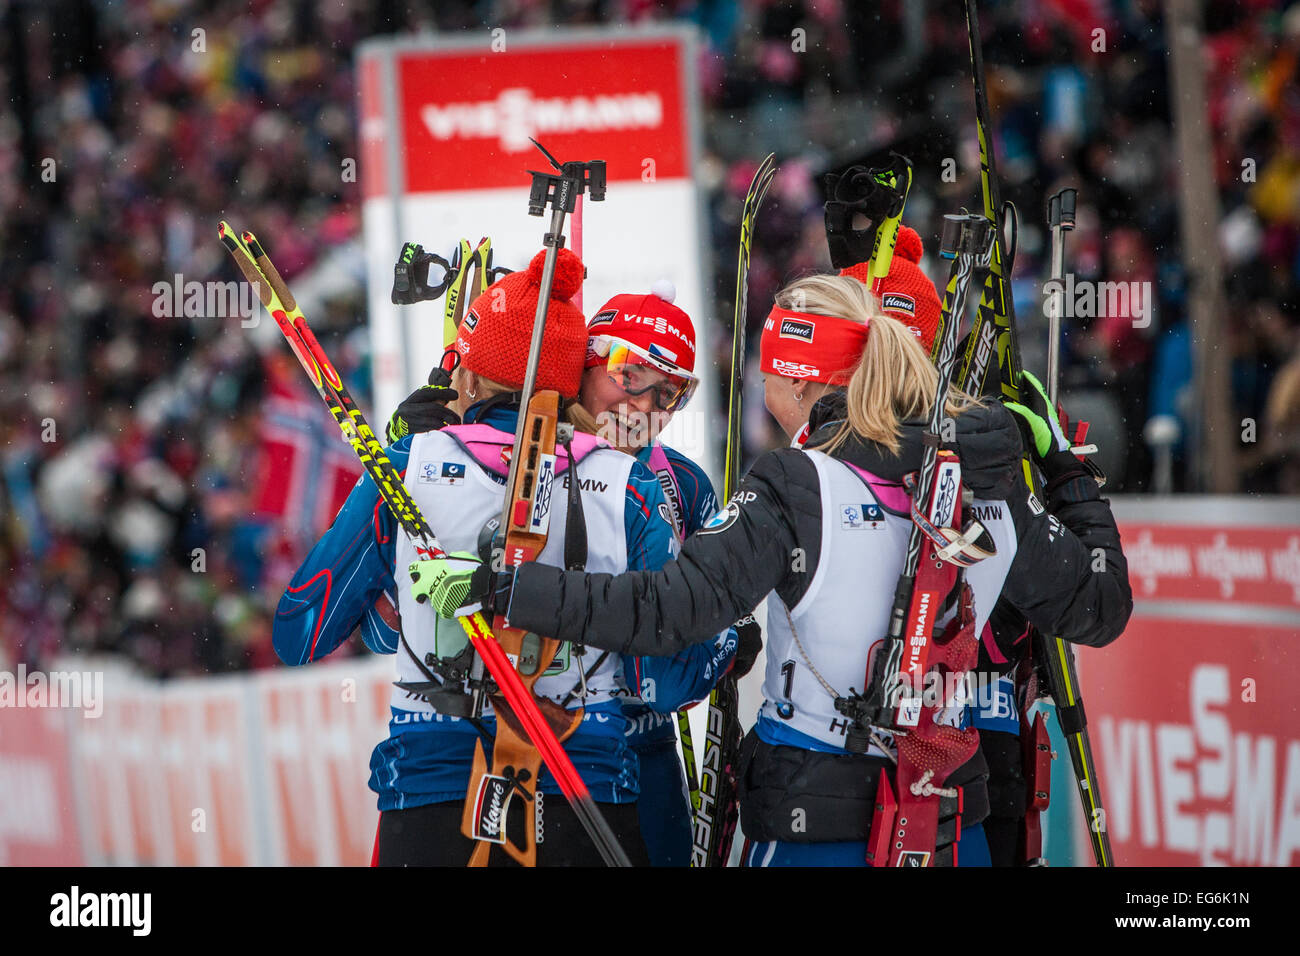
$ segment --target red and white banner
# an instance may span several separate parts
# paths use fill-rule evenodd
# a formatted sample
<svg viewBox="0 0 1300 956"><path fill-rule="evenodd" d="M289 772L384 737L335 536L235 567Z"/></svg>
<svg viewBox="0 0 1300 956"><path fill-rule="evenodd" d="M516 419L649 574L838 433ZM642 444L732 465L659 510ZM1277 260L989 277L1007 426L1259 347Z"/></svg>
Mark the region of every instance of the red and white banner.
<svg viewBox="0 0 1300 956"><path fill-rule="evenodd" d="M1116 504L1135 600L1135 613L1123 637L1104 650L1081 649L1076 655L1117 865L1300 865L1300 723L1294 701L1300 673L1300 508L1293 499L1174 498L1117 500Z"/></svg>
<svg viewBox="0 0 1300 956"><path fill-rule="evenodd" d="M251 674L157 682L142 679L111 659L62 661L56 667L103 675L102 712L93 717L78 708L3 708L0 718L0 865L368 865L378 818L375 796L367 787L371 751L387 734L393 660L385 657L366 657Z"/></svg>
<svg viewBox="0 0 1300 956"><path fill-rule="evenodd" d="M603 43L571 41L545 46L525 46L523 41L511 42L505 51L492 53L484 42L476 52L401 55L398 62L401 97L406 190L413 193L528 187L527 169L544 169L546 161L529 140L538 139L558 159L604 159L610 184L642 180L647 158L654 157L656 179L682 179L690 173L684 91L678 80L683 71L684 48L679 38L613 40L613 34Z"/></svg>
<svg viewBox="0 0 1300 956"><path fill-rule="evenodd" d="M84 860L73 809L74 791L69 772L67 713L59 710L6 706L0 713L0 866L79 866Z"/></svg>
<svg viewBox="0 0 1300 956"><path fill-rule="evenodd" d="M364 229L368 269L377 420L383 420L411 389L422 383L442 353L443 301L398 307L389 302L394 263L403 242L411 241L449 259L459 239L492 238L495 265L521 270L540 249L550 219L528 216L529 170L551 169L529 140L536 137L560 161L606 161L608 192L605 202L582 201L582 223L572 217L565 226L571 249L578 247L589 272L581 297L588 315L615 293L648 292L655 279L668 278L677 286L676 304L693 317L699 356L711 356L708 341L716 322L707 293L709 272L701 230L700 199L693 179L698 137L698 93L693 76L695 33L680 26L649 31L623 29L486 32L470 39L379 39L360 45L358 59ZM675 415L664 440L714 472L709 426L714 398L712 362L697 364L702 383L689 407Z"/></svg>

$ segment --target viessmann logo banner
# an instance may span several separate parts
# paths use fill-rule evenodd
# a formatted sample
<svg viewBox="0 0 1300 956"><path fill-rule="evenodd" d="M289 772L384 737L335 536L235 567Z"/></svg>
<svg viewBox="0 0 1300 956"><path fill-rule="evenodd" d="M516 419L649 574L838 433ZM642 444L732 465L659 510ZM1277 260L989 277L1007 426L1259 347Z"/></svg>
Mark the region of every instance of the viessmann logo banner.
<svg viewBox="0 0 1300 956"><path fill-rule="evenodd" d="M1287 523L1282 503L1275 525L1220 522L1173 524L1127 519L1117 511L1136 606L1123 636L1104 649L1080 648L1077 655L1115 859L1124 866L1254 865L1293 867L1300 863L1300 728L1295 717L1293 688L1300 682L1300 659L1294 652L1300 596L1300 529ZM1053 802L1071 799L1053 792Z"/></svg>
<svg viewBox="0 0 1300 956"><path fill-rule="evenodd" d="M533 150L529 137L538 138L558 159L606 159L609 181L684 177L688 167L686 121L680 84L680 48L673 40L657 40L617 46L562 45L493 52L403 53L398 64L406 156L407 188L413 192L526 185L520 162L534 153L530 168L543 169L544 159Z"/></svg>
<svg viewBox="0 0 1300 956"><path fill-rule="evenodd" d="M1196 600L1254 604L1300 610L1300 531L1294 528L1203 526L1181 526L1124 522L1122 526L1129 576L1136 600Z"/></svg>

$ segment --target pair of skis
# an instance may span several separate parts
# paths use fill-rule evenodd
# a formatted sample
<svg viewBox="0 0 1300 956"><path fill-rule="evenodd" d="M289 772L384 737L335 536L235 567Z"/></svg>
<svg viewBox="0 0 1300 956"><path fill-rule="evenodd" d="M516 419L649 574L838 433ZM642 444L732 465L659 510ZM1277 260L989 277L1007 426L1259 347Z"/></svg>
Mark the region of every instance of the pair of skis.
<svg viewBox="0 0 1300 956"><path fill-rule="evenodd" d="M1014 207L1002 205L994 161L992 130L987 99L976 0L966 0L966 15L974 88L980 153L983 214L995 228L994 252L975 320L956 380L969 395L984 395L995 357L1000 391L1002 398L1019 402L1021 362L1010 282L1011 264L1001 226L1005 215L1015 227ZM1094 858L1098 866L1113 866L1113 859L1081 694L1072 649L1065 641L1035 633L1035 652L1045 664L1047 681L1066 740L1085 816ZM1049 221L1059 249L1063 204L1058 204L1054 213L1049 210ZM1053 254L1053 277L1063 268L1063 254ZM1054 375L1049 374L1049 391L1054 402L1057 388ZM1054 356L1057 346L1055 337L1048 353ZM1076 433L1075 443L1081 443L1085 432ZM1059 338L1059 323L1051 331Z"/></svg>
<svg viewBox="0 0 1300 956"><path fill-rule="evenodd" d="M409 536L419 556L428 559L446 558L445 552L352 396L316 339L290 291L253 233L237 234L225 220L219 226L220 238L274 320L403 531ZM630 866L630 862L518 670L479 611L458 619L476 652L476 666L485 667L532 745L536 749L607 865ZM530 416L520 413L520 428ZM545 295L540 306L545 315Z"/></svg>

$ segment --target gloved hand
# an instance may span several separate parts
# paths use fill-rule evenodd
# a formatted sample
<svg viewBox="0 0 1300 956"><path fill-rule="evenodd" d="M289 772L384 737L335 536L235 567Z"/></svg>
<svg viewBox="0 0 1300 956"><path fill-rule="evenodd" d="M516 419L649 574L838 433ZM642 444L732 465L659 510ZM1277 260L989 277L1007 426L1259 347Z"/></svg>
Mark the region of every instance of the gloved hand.
<svg viewBox="0 0 1300 956"><path fill-rule="evenodd" d="M446 618L465 616L481 609L485 582L482 576L487 567L475 556L467 552L455 552L439 558L417 560L409 564L408 569L412 582L411 591L417 603L430 602L439 616Z"/></svg>
<svg viewBox="0 0 1300 956"><path fill-rule="evenodd" d="M1005 406L1015 414L1026 449L1045 476L1050 479L1066 471L1080 470L1082 466L1070 451L1070 443L1040 381L1028 371L1021 371L1022 402L1004 402Z"/></svg>
<svg viewBox="0 0 1300 956"><path fill-rule="evenodd" d="M447 406L458 397L458 392L450 386L450 374L440 366L433 369L428 378L428 385L419 387L401 402L386 425L385 434L389 445L409 434L438 430L449 425L461 424L459 416Z"/></svg>
<svg viewBox="0 0 1300 956"><path fill-rule="evenodd" d="M824 206L824 219L830 257L834 268L839 270L869 261L874 252L876 233L885 219L900 213L907 192L899 186L911 165L906 158L891 152L888 165L869 169L862 165L854 165L841 174L827 174L824 178L827 200ZM865 228L854 228L855 217L864 217L870 224Z"/></svg>
<svg viewBox="0 0 1300 956"><path fill-rule="evenodd" d="M494 614L505 615L511 601L515 567L509 567L500 572L493 572L490 566L468 552L454 552L442 558L418 560L407 566L412 582L412 594L418 603L431 602L436 613L445 618L463 617L481 610L490 620Z"/></svg>
<svg viewBox="0 0 1300 956"><path fill-rule="evenodd" d="M737 648L731 670L732 675L738 679L743 677L751 670L762 647L762 631L754 616L750 613L733 624L737 634Z"/></svg>
<svg viewBox="0 0 1300 956"><path fill-rule="evenodd" d="M1026 436L1026 446L1035 456L1036 460L1042 460L1055 451L1068 451L1070 446L1062 428L1056 411L1051 405L1044 387L1034 375L1026 370L1021 372L1021 390L1023 402L1005 402L1006 407L1018 415L1021 421L1022 435Z"/></svg>

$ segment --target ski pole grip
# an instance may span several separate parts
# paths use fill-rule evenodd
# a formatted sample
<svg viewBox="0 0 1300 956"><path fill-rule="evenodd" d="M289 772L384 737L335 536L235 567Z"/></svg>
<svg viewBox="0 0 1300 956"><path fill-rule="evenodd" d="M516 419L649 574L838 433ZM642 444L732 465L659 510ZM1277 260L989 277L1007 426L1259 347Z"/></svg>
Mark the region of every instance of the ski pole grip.
<svg viewBox="0 0 1300 956"><path fill-rule="evenodd" d="M1077 190L1073 188L1067 188L1060 192L1060 222L1062 230L1073 230L1075 223Z"/></svg>
<svg viewBox="0 0 1300 956"><path fill-rule="evenodd" d="M1075 223L1077 190L1073 188L1066 188L1050 197L1048 207L1048 221L1049 229L1073 230Z"/></svg>
<svg viewBox="0 0 1300 956"><path fill-rule="evenodd" d="M939 256L945 259L953 259L957 257L963 217L956 215L944 215Z"/></svg>
<svg viewBox="0 0 1300 956"><path fill-rule="evenodd" d="M961 215L949 214L944 216L940 255L943 259L953 259L960 255L981 256L988 248L993 226L989 220L980 215Z"/></svg>

